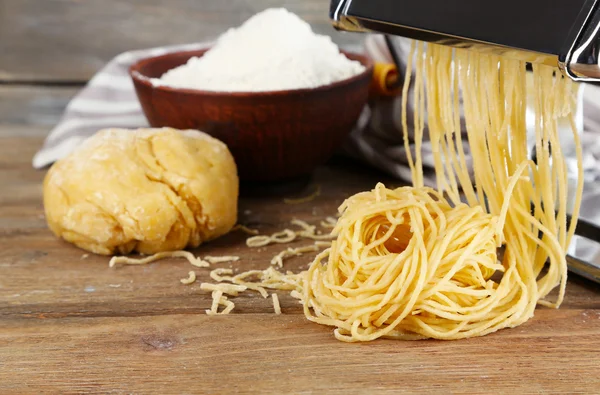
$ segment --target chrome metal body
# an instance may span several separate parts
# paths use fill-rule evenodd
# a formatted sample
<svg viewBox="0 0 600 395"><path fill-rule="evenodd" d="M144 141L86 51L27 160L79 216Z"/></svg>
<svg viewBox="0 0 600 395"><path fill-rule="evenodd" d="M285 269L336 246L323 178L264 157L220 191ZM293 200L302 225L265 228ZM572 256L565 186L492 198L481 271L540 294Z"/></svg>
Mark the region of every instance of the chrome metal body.
<svg viewBox="0 0 600 395"><path fill-rule="evenodd" d="M560 68L564 74L577 81L600 81L600 0L505 0L501 2L489 2L478 0L331 0L330 17L335 28L339 30L362 32L377 32L408 37L424 41L487 52L491 52L520 59L525 61L552 65Z"/></svg>

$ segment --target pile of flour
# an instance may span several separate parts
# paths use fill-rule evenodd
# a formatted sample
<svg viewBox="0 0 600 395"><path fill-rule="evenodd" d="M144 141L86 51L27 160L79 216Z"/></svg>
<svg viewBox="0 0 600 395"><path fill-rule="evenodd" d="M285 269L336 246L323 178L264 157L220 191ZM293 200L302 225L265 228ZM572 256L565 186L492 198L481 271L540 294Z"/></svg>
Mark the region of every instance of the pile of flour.
<svg viewBox="0 0 600 395"><path fill-rule="evenodd" d="M365 68L358 62L349 60L342 54L330 37L313 33L311 26L294 14L282 8L272 8L258 13L237 28L232 28L219 37L214 46L204 56L191 58L186 64L170 70L159 79L153 79L154 84L183 88L215 91L250 92L311 88L328 84L354 76L362 72Z"/></svg>

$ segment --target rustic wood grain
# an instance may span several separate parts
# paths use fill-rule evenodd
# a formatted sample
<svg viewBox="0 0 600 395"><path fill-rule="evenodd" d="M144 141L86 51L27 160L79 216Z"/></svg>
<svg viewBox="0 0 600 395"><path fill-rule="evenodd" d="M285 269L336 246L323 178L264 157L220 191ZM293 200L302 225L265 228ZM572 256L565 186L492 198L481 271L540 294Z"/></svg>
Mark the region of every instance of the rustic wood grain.
<svg viewBox="0 0 600 395"><path fill-rule="evenodd" d="M313 25L315 31L330 35L340 44L355 44L361 39L360 35L337 32L332 28L328 19L329 0L171 0L167 1L157 0L1 0L0 5L0 68L0 81L83 81L88 79L111 58L124 51L149 47L210 40L232 26L236 26L257 12L270 7L284 7L296 13Z"/></svg>
<svg viewBox="0 0 600 395"><path fill-rule="evenodd" d="M93 256L56 239L47 229L43 213L41 182L45 173L31 169L30 160L78 87L0 85L0 394L47 393L295 393L457 393L537 394L541 393L600 393L600 287L575 276L570 276L565 302L559 310L539 308L534 318L522 326L480 338L449 342L434 341L402 342L381 340L367 344L344 344L334 339L330 329L306 321L296 300L279 292L284 315L274 316L271 301L249 292L235 298L236 308L229 317L208 317L202 312L210 305L210 295L199 290L199 282L187 287L178 282L192 267L183 260L167 260L142 267L130 266L108 268L108 257ZM0 82L83 83L117 53L132 49L207 40L264 8L282 5L306 19L318 32L332 35L342 45L357 45L363 36L333 32L327 17L328 0L43 0L1 0L0 11ZM318 170L311 179L281 186L245 187L240 204L240 221L267 233L283 228L293 217L315 222L335 212L337 205L349 194L372 187L378 180L395 183L380 174L339 160ZM234 233L193 251L201 255L236 254L242 256L237 269L265 268L281 245L258 250L245 247L243 233ZM282 197L308 195L318 183L323 194L312 203L293 206L282 204ZM285 261L289 270L302 270L310 260L309 255ZM201 282L208 279L207 270L194 268Z"/></svg>
<svg viewBox="0 0 600 395"><path fill-rule="evenodd" d="M558 310L540 308L533 319L522 326L480 338L453 342L427 341L416 342L378 341L368 344L343 344L334 339L330 329L306 321L296 300L279 291L284 315L274 316L271 301L251 292L235 298L236 308L230 317L207 317L203 312L210 304L210 295L199 290L199 284L184 286L178 282L193 268L183 260L167 260L146 266L108 267L108 257L94 256L58 240L46 228L41 199L41 182L45 173L30 168L31 155L40 147L47 126L0 125L0 344L0 394L45 393L334 393L595 393L600 387L597 367L600 362L600 290L596 285L571 275L564 306ZM339 159L318 170L311 179L279 186L244 187L240 205L240 221L267 233L282 229L293 217L315 222L333 213L347 195L373 186L378 180L397 184L378 173ZM199 255L237 254L243 258L232 266L242 270L268 267L270 259L282 246L271 246L263 250L246 248L242 233L234 233L196 250ZM309 204L285 205L282 197L308 195L316 185L321 185L322 195ZM286 268L297 271L307 266L310 255L286 261ZM201 282L208 279L207 270L194 268Z"/></svg>
<svg viewBox="0 0 600 395"><path fill-rule="evenodd" d="M1 128L2 133L14 133L15 129L12 126L25 125L28 127L23 130L30 130L32 126L37 125L44 126L43 133L47 133L48 129L57 124L65 108L69 101L77 92L82 87L68 87L8 85L0 85L0 122L6 124L10 124L11 128Z"/></svg>
<svg viewBox="0 0 600 395"><path fill-rule="evenodd" d="M140 393L180 394L203 393L215 394L230 393L307 393L364 394L368 393L511 394L596 393L600 387L600 377L597 373L600 338L600 313L596 310L566 310L540 310L534 319L518 328L501 331L485 337L452 342L434 341L405 342L381 340L366 344L345 344L334 339L330 329L307 322L302 316L263 314L211 317L204 315L165 315L153 317L83 318L18 321L0 321L0 381L4 394L49 392L54 393Z"/></svg>

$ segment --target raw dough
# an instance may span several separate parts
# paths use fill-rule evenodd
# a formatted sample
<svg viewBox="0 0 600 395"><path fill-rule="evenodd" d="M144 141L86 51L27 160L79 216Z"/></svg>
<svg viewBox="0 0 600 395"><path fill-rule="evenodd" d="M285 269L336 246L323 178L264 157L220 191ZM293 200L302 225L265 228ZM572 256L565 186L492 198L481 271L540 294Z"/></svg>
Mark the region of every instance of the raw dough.
<svg viewBox="0 0 600 395"><path fill-rule="evenodd" d="M168 128L131 130L121 129L108 129L100 131L89 139L71 155L53 165L46 176L43 189L45 212L49 227L58 236L86 250L100 254L126 254L134 250L146 254L193 247L227 233L237 221L237 201L239 184L235 162L226 146L221 142L199 131L180 131Z"/></svg>

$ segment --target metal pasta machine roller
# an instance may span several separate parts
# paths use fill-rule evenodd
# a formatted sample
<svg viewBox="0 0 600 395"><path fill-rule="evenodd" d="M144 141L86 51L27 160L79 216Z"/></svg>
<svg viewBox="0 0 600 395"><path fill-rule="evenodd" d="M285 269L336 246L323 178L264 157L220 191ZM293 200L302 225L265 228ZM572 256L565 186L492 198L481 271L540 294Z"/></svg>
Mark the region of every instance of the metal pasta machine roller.
<svg viewBox="0 0 600 395"><path fill-rule="evenodd" d="M495 1L473 0L331 0L330 17L338 30L387 33L445 45L491 51L505 56L516 57L526 61L548 64L560 68L564 74L577 81L600 81L600 0L511 0Z"/></svg>

